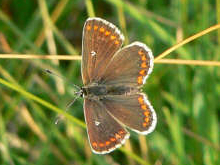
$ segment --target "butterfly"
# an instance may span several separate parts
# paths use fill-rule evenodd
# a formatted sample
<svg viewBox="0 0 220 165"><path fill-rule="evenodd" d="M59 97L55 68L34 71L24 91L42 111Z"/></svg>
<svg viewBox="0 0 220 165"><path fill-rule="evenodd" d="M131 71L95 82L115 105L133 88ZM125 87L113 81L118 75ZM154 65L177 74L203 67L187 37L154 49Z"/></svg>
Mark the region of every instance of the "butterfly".
<svg viewBox="0 0 220 165"><path fill-rule="evenodd" d="M82 61L81 70L83 83L84 85L81 89L81 94L84 99L84 113L87 126L87 131L91 148L94 153L101 154L109 153L121 146L130 135L126 128L128 128L140 134L146 135L152 132L155 128L157 120L156 114L146 95L141 92L141 88L145 83L147 78L152 71L153 67L153 57L152 52L144 43L138 42L134 42L122 48L124 37L120 31L116 26L109 22L100 18L94 17L96 18L88 18L84 25L82 43Z"/></svg>

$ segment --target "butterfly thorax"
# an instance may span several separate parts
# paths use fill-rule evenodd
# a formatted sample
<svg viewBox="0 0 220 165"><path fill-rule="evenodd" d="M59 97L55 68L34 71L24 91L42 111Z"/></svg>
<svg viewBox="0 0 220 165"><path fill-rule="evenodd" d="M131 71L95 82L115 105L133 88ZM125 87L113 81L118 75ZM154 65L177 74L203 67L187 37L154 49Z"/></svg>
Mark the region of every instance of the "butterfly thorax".
<svg viewBox="0 0 220 165"><path fill-rule="evenodd" d="M90 85L92 86L88 86L82 87L83 97L92 98L96 98L98 99L103 97L107 95L128 95L136 93L140 92L139 91L139 89L132 87L127 86L111 85Z"/></svg>

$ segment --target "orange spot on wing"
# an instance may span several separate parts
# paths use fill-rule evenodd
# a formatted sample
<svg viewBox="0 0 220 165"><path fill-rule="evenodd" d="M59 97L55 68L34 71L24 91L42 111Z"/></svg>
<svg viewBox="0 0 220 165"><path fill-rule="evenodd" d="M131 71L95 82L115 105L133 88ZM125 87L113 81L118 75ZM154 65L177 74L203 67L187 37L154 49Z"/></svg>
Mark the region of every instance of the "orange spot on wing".
<svg viewBox="0 0 220 165"><path fill-rule="evenodd" d="M139 97L138 100L140 104L144 104L144 101L142 97Z"/></svg>
<svg viewBox="0 0 220 165"><path fill-rule="evenodd" d="M104 143L99 143L100 148L101 147L104 147Z"/></svg>
<svg viewBox="0 0 220 165"><path fill-rule="evenodd" d="M93 142L92 145L93 147L97 147L98 146L96 142Z"/></svg>
<svg viewBox="0 0 220 165"><path fill-rule="evenodd" d="M141 107L143 110L147 110L147 106L145 105L141 105Z"/></svg>
<svg viewBox="0 0 220 165"><path fill-rule="evenodd" d="M102 26L99 31L102 32L106 31L105 30Z"/></svg>
<svg viewBox="0 0 220 165"><path fill-rule="evenodd" d="M142 50L139 50L138 53L139 55L143 55L143 54Z"/></svg>
<svg viewBox="0 0 220 165"><path fill-rule="evenodd" d="M142 125L144 126L142 127L146 127L147 125L147 123L145 121Z"/></svg>
<svg viewBox="0 0 220 165"><path fill-rule="evenodd" d="M145 119L145 123L146 121L148 123L150 120L147 116Z"/></svg>
<svg viewBox="0 0 220 165"><path fill-rule="evenodd" d="M149 111L145 111L144 114L147 118L148 117L150 113Z"/></svg>
<svg viewBox="0 0 220 165"><path fill-rule="evenodd" d="M147 60L146 56L142 56L141 59L142 61L146 61Z"/></svg>
<svg viewBox="0 0 220 165"><path fill-rule="evenodd" d="M124 131L119 131L119 134L124 134Z"/></svg>
<svg viewBox="0 0 220 165"><path fill-rule="evenodd" d="M113 142L117 140L114 138L110 138L110 142L111 141Z"/></svg>
<svg viewBox="0 0 220 165"><path fill-rule="evenodd" d="M119 43L119 41L117 40L114 42L117 46Z"/></svg>
<svg viewBox="0 0 220 165"><path fill-rule="evenodd" d="M115 135L116 139L120 139L122 137L120 135L116 133Z"/></svg>
<svg viewBox="0 0 220 165"><path fill-rule="evenodd" d="M106 145L109 145L110 143L110 141L106 141Z"/></svg>
<svg viewBox="0 0 220 165"><path fill-rule="evenodd" d="M91 30L91 26L89 25L87 25L86 29L89 30Z"/></svg>
<svg viewBox="0 0 220 165"><path fill-rule="evenodd" d="M140 76L138 78L138 84L142 84L143 82L143 78L144 77Z"/></svg>
<svg viewBox="0 0 220 165"><path fill-rule="evenodd" d="M106 36L110 35L110 33L111 32L107 31L105 33Z"/></svg>
<svg viewBox="0 0 220 165"><path fill-rule="evenodd" d="M98 26L96 24L94 27L94 30L97 30L98 28Z"/></svg>
<svg viewBox="0 0 220 165"><path fill-rule="evenodd" d="M113 35L109 38L112 40L113 40L117 37Z"/></svg>
<svg viewBox="0 0 220 165"><path fill-rule="evenodd" d="M141 65L142 68L147 68L147 66L146 62L143 62Z"/></svg>
<svg viewBox="0 0 220 165"><path fill-rule="evenodd" d="M146 75L146 70L144 69L140 71L139 74L142 75Z"/></svg>

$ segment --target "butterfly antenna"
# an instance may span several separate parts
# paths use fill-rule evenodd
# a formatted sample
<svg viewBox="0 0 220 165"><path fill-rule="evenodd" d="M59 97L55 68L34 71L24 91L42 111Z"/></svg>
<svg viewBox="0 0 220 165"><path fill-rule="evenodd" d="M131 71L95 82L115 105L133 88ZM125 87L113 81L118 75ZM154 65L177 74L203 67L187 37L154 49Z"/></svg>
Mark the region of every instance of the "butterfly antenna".
<svg viewBox="0 0 220 165"><path fill-rule="evenodd" d="M61 79L75 87L77 90L81 91L81 88L78 86L74 84L69 82L65 77L58 75L50 70L49 69L45 69L44 71L49 74L57 77Z"/></svg>
<svg viewBox="0 0 220 165"><path fill-rule="evenodd" d="M66 108L64 112L66 113L69 109L69 107L73 105L76 100L82 95L82 90L81 90L77 92L75 92L76 97L68 104L67 104ZM59 121L64 118L64 115L59 115L56 120L55 123L56 124L58 124Z"/></svg>

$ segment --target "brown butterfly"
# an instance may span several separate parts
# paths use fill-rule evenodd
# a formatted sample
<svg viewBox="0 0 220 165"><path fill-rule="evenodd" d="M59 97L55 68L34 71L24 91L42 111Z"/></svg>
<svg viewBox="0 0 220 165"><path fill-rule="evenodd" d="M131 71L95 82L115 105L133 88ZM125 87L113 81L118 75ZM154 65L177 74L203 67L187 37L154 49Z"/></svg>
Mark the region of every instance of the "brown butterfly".
<svg viewBox="0 0 220 165"><path fill-rule="evenodd" d="M126 127L138 133L145 135L152 132L155 128L157 120L156 114L146 95L141 92L141 86L145 83L148 76L152 71L153 67L153 58L152 51L144 44L140 42L135 42L122 48L121 47L124 40L124 37L115 25L100 18L90 18L86 20L83 31L82 47L82 66L81 70L84 87L81 88L81 93L84 98L84 112L87 125L87 130L90 143L93 153L102 154L108 153L121 146L130 135L128 131L124 128Z"/></svg>

